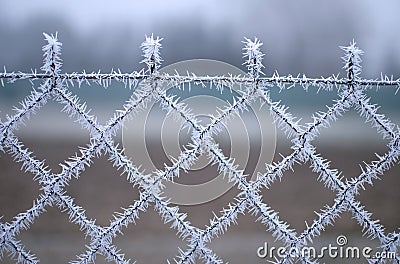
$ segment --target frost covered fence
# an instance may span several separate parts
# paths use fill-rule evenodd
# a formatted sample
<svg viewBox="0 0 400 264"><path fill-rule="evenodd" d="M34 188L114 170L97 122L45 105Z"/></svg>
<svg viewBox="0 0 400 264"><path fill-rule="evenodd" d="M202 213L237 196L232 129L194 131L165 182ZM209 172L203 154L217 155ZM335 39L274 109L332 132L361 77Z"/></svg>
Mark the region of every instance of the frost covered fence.
<svg viewBox="0 0 400 264"><path fill-rule="evenodd" d="M309 78L305 76L280 76L276 73L271 77L264 77L262 72L264 55L261 51L262 43L257 39L245 39L243 53L248 72L247 76L219 76L171 75L158 72L162 62L160 52L162 39L150 36L141 44L146 69L137 72L123 73L116 71L109 73L62 73L61 45L56 36L44 34L47 44L43 47L44 57L42 71L1 73L0 80L11 82L26 79L41 79L42 83L27 96L6 120L0 120L0 150L6 155L12 155L22 168L35 175L34 180L41 184L41 193L30 209L15 216L12 221L0 224L0 258L5 254L11 254L18 263L37 263L40 259L18 240L18 235L25 230L50 207L57 206L61 212L69 215L70 222L78 225L90 242L78 257L71 256L71 263L93 263L99 253L115 263L129 263L123 252L113 244L113 239L151 207L155 209L166 224L170 225L186 243L186 248L177 249L176 263L192 263L201 258L207 263L222 263L230 260L223 260L208 246L215 237L220 236L237 220L238 214L254 214L270 233L287 247L301 249L308 245L344 212L350 212L369 238L379 240L382 250L399 253L400 232L386 233L384 228L356 198L368 183L372 185L375 180L384 178L385 172L398 163L400 152L400 136L399 127L384 116L365 94L366 89L388 86L400 87L400 80L383 76L377 80L361 79L361 51L354 42L343 48L346 77ZM225 156L213 137L221 132L224 123L240 115L257 99L262 100L268 107L278 127L282 129L292 143L292 152L275 163L266 164L266 170L258 172L257 180L251 181L237 167L232 159ZM191 142L175 159L173 165L161 168L151 173L140 170L134 159L130 159L114 141L117 133L126 119L139 112L151 101L159 101L166 112L176 117L184 127L193 128ZM234 182L240 192L233 201L217 215L202 229L193 226L177 206L171 205L163 195L163 180L172 180L182 172L188 170L201 155L208 155L230 182ZM312 142L319 134L320 130L326 129L350 108L356 109L362 119L371 124L383 138L389 139L386 154L363 166L361 174L345 179L340 171L330 167L330 162L317 152ZM62 171L57 174L48 169L44 161L37 159L13 133L32 115L45 105L50 98L64 106L63 111L90 132L90 142L80 148L80 152L61 163ZM79 177L99 155L106 155L127 179L128 183L140 188L140 198L122 211L116 213L108 226L100 226L86 216L85 209L75 203L65 190L71 179ZM336 192L335 200L319 210L314 221L300 232L293 229L279 217L279 213L262 201L261 188L268 188L296 163L310 162L311 169L319 175L318 180L327 188ZM181 87L185 83L195 83L216 89L229 89L235 84L241 83L242 94L231 104L214 115L208 125L202 126L186 105L167 93L162 87L171 86ZM107 88L113 81L122 82L134 91L121 110L117 110L111 119L104 124L100 124L95 116L91 115L87 105L69 90L69 86L96 83ZM337 99L323 111L316 112L311 123L301 124L285 105L272 99L270 93L271 88L287 89L295 85L302 86L306 91L311 85L337 94ZM276 259L276 263L290 263L297 260L306 263L314 263L314 260L300 254L293 256L288 253L283 259ZM370 259L370 263L386 263L386 259ZM400 262L399 255L393 262Z"/></svg>

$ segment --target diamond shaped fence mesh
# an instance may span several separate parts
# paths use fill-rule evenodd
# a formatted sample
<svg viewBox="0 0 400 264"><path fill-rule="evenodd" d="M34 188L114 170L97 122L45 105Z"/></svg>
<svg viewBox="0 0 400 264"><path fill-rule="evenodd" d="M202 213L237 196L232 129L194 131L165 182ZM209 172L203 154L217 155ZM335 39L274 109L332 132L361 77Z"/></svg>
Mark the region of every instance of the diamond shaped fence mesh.
<svg viewBox="0 0 400 264"><path fill-rule="evenodd" d="M239 214L251 214L256 216L269 232L287 248L296 249L295 251L287 251L283 257L274 259L278 263L318 263L315 259L299 253L304 247L312 245L314 240L344 212L350 212L368 237L378 240L382 251L398 253L400 242L400 232L386 233L384 226L367 211L357 197L366 185L372 185L375 180L382 178L389 169L397 163L400 153L400 138L399 127L378 111L378 106L371 103L365 91L373 87L400 87L400 80L386 77L374 80L361 79L361 51L354 42L343 48L346 77L309 78L305 76L282 76L262 77L263 61L262 44L259 40L245 39L243 51L248 74L244 76L218 76L174 75L158 72L162 59L160 55L161 38L146 37L141 47L147 69L130 73L115 71L108 73L62 73L61 44L55 35L44 34L47 44L43 47L44 61L41 73L6 72L0 73L0 81L14 82L25 79L43 81L15 109L15 113L0 121L0 150L13 156L16 162L22 164L22 170L32 173L41 187L41 194L34 200L31 208L18 214L9 222L0 222L0 259L7 253L18 263L36 263L40 261L18 238L19 234L25 231L50 207L58 207L63 214L68 214L70 222L77 225L90 242L80 255L75 258L71 255L71 263L94 263L98 254L115 263L131 263L113 242L116 236L121 235L122 229L132 224L152 206L157 211L164 222L176 230L177 236L186 242L186 248L177 250L176 263L195 263L198 258L207 263L221 263L226 262L210 248L209 244L215 237L223 235L237 220ZM291 154L282 157L279 161L266 164L266 170L258 172L257 180L249 180L233 159L225 156L213 137L219 133L223 124L247 110L248 105L257 99L267 105L274 121L292 143ZM174 116L186 127L192 129L191 142L175 159L173 164L149 174L144 173L135 161L124 155L124 151L115 142L115 137L126 119L142 110L152 101L160 102L164 111ZM218 170L226 176L226 180L234 183L239 192L229 205L211 219L204 229L193 226L179 208L169 203L167 198L163 196L163 180L171 181L179 176L179 172L189 170L201 154L207 154L218 166ZM387 152L363 167L360 176L343 178L341 172L330 167L330 162L317 152L312 143L322 129L328 129L340 116L352 108L383 137L388 140ZM90 142L80 148L80 153L66 159L61 164L61 173L55 173L18 139L15 132L27 119L45 105L50 98L64 107L64 111L90 133ZM108 226L101 226L87 216L84 208L76 204L65 188L73 178L78 179L86 168L100 155L106 155L127 179L129 184L139 188L141 197L119 213L115 213ZM279 217L279 213L264 202L261 192L262 188L268 188L296 163L303 164L308 161L311 169L319 175L319 180L324 187L335 192L336 196L331 204L327 204L316 213L317 218L301 232L297 232ZM179 87L184 83L194 83L217 89L230 88L235 84L241 84L244 89L240 98L219 111L206 126L202 126L187 106L167 94L162 84ZM123 83L131 88L136 88L121 110L117 111L107 123L100 124L84 103L68 89L72 85L87 83L96 83L108 88L112 81ZM316 87L339 95L325 111L316 112L311 123L301 124L297 118L289 112L287 107L271 98L270 88L276 86L284 90L295 85L301 86L306 90L310 87ZM367 260L372 263L385 263L389 260L382 257ZM397 255L388 261L399 263L400 259Z"/></svg>

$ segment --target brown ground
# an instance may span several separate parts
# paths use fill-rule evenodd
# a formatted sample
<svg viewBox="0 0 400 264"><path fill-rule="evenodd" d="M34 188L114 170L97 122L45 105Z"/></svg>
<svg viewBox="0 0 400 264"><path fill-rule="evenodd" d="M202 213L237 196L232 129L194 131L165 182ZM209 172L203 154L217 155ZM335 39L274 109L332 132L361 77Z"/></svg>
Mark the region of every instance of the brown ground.
<svg viewBox="0 0 400 264"><path fill-rule="evenodd" d="M118 211L120 207L127 207L138 195L138 191L130 187L106 158L97 158L93 165L82 174L79 180L73 179L67 190L77 203L85 208L89 217L97 219L97 224L107 225L113 212ZM265 202L275 210L280 212L280 217L286 221L299 232L305 228L305 219L309 224L317 216L313 213L327 204L332 204L334 193L324 188L322 184L316 180L316 175L306 166L295 165L294 172L286 172L281 182L274 183L270 189L263 191ZM58 208L48 208L48 212L39 217L28 231L24 231L19 237L27 248L38 255L42 263L65 263L84 251L84 245L90 242L79 231L79 227L69 223L67 214L60 212ZM124 231L125 235L116 237L115 243L126 255L140 263L166 263L166 259L171 260L178 252L178 247L185 249L185 245L168 226L163 224L158 214L151 207L148 212L142 214L136 225L132 225ZM256 251L265 241L280 246L279 242L274 243L270 233L251 215L239 216L238 225L232 227L220 238L215 239L210 246L225 261L232 263L266 263L257 257ZM21 172L17 163L8 154L0 156L0 213L3 217L2 222L10 221L18 213L30 207L40 192L38 184L33 181L31 174ZM397 189L400 185L398 165L382 177L382 181L376 181L373 188L369 187L358 197L375 218L379 218L388 231L393 231L400 226L400 193ZM332 167L341 168L345 177L352 177L359 174L360 170L357 164L374 159L374 151L383 154L386 150L383 144L377 145L366 144L353 147L347 144L323 144L317 142L319 152L332 161ZM24 141L29 148L33 150L38 158L46 158L46 161L55 172L59 170L58 164L77 150L76 146L88 141L80 140L64 142L60 141L28 140ZM316 240L317 245L335 244L337 234L345 234L353 245L378 245L361 236L361 230L349 213L345 213L336 223L334 228L328 227L326 233ZM237 191L233 189L221 197L209 203L195 206L181 206L182 211L188 212L190 221L196 226L204 227L212 216L212 212L219 212L233 198ZM289 154L289 146L279 141L277 153ZM0 263L14 263L6 256ZM104 259L99 255L97 263L105 263Z"/></svg>

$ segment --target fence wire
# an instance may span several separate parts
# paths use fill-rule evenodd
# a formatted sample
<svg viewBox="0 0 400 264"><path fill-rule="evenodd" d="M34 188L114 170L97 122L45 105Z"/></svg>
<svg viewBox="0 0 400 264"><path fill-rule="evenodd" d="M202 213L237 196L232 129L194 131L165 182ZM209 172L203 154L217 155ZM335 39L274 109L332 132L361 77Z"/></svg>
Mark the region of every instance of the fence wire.
<svg viewBox="0 0 400 264"><path fill-rule="evenodd" d="M68 215L70 222L78 225L90 242L80 255L70 263L94 263L98 253L114 263L130 263L122 251L113 244L115 237L121 234L121 230L134 222L150 207L154 207L166 225L170 224L180 238L186 242L186 248L178 249L174 261L178 263L194 263L199 257L206 263L225 263L208 245L215 237L220 236L236 222L239 214L254 214L270 233L287 248L296 248L299 252L316 238L344 212L350 212L368 237L379 240L382 251L398 252L400 244L400 232L386 233L384 226L367 211L357 197L367 184L371 185L397 163L400 155L400 138L399 127L378 111L379 107L371 102L365 92L369 88L389 86L400 88L400 80L386 76L373 80L361 79L361 51L353 40L348 47L341 47L344 52L343 58L347 75L344 79L334 75L324 78L309 78L305 76L280 76L277 72L271 77L263 77L263 54L261 50L262 43L257 39L245 39L243 53L248 74L244 76L219 76L173 75L159 72L162 60L160 55L161 39L150 36L142 43L143 61L147 68L137 72L123 73L116 71L109 73L62 73L61 44L55 35L44 34L47 43L43 48L44 56L42 72L33 71L29 73L4 71L0 76L1 84L26 79L43 81L15 109L15 113L0 122L0 150L13 156L25 171L31 172L41 187L41 193L28 210L18 214L10 222L0 223L0 260L5 253L9 254L19 263L38 263L39 259L17 239L18 235L32 225L36 219L46 212L46 208L55 206ZM243 112L255 99L261 99L269 108L270 113L278 126L292 142L291 153L274 163L266 164L265 171L258 172L257 180L249 181L231 158L226 157L213 138L220 132L224 123ZM191 143L175 158L174 163L149 174L141 171L135 161L124 155L123 150L114 141L117 132L128 117L143 110L152 100L160 102L163 110L177 118L184 126L192 129ZM171 205L163 196L163 180L173 181L183 171L189 170L200 155L209 155L218 168L240 191L229 205L211 219L204 229L194 227L186 218L178 206ZM363 165L361 174L356 177L346 179L340 171L330 167L330 162L317 152L312 143L322 129L328 129L340 116L353 107L383 138L388 139L387 152L368 164ZM50 98L64 106L63 111L90 132L90 142L80 148L80 153L66 159L61 164L62 171L58 174L51 171L44 161L36 159L34 154L13 134L27 119L45 105ZM116 213L108 226L100 226L86 216L85 209L75 203L65 189L72 178L79 178L84 170L100 155L106 155L128 180L129 184L140 188L140 198L126 208ZM268 188L296 163L308 163L325 187L336 192L336 196L331 204L326 205L318 211L316 219L301 232L297 232L279 217L279 213L262 201L261 188ZM168 95L163 87L180 86L184 83L194 83L217 89L231 88L236 84L241 84L244 89L241 97L218 112L207 126L201 125L185 104ZM104 124L99 124L96 117L90 114L86 103L68 89L72 85L96 83L108 88L112 81L123 82L128 88L135 88L121 110L116 111L112 118ZM337 93L337 97L327 109L313 114L313 122L304 125L282 104L273 100L270 95L270 88L275 86L286 89L299 84L305 89L313 87ZM284 258L276 259L276 263L290 263L298 261L305 263L318 262L300 254L292 255L288 250ZM385 258L367 260L371 263L387 263ZM399 263L400 259L398 255L392 262Z"/></svg>

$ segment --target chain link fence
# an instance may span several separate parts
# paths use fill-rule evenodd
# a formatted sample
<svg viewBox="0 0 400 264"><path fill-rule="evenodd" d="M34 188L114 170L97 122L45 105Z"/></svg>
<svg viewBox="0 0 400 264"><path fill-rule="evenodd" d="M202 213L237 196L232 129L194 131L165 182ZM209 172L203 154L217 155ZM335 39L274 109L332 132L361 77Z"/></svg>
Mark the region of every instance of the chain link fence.
<svg viewBox="0 0 400 264"><path fill-rule="evenodd" d="M281 241L286 249L292 249L273 261L280 263L317 263L316 259L300 253L316 238L344 212L350 212L368 237L378 240L382 251L398 253L400 242L400 232L386 233L384 226L367 211L357 197L367 185L371 185L378 179L386 180L383 175L397 163L400 153L400 138L399 127L378 111L379 107L371 102L365 92L374 87L400 88L400 80L384 76L375 80L361 78L361 51L353 40L348 47L342 47L347 77L332 76L324 78L309 78L305 76L280 76L276 73L271 77L264 77L262 72L264 55L261 51L262 42L245 38L243 52L248 73L244 75L200 76L190 73L186 75L163 73L159 71L162 60L160 53L162 39L147 36L141 47L146 68L138 72L126 73L115 71L108 73L62 73L61 45L56 36L44 34L47 44L43 47L44 63L41 72L33 71L29 73L4 71L0 76L1 83L25 80L42 80L41 86L35 88L5 120L0 120L0 150L7 155L12 155L25 171L32 173L41 187L41 194L34 200L31 208L13 217L12 221L0 223L0 259L7 253L18 263L36 263L40 261L17 237L28 228L50 207L58 207L61 214L67 214L71 223L76 224L90 241L75 260L71 255L71 263L94 263L98 254L115 263L131 263L113 242L125 228L132 224L151 207L157 211L164 223L169 225L186 244L186 248L178 249L174 260L178 263L195 263L198 258L207 263L222 263L226 261L216 254L209 245L214 238L223 235L237 220L239 214L254 214L276 240ZM267 163L264 170L257 172L257 177L250 179L231 157L226 156L215 139L228 121L247 111L252 103L258 99L267 107L278 129L283 131L292 145L290 154L281 157L279 161ZM150 103L155 101L159 102L163 111L175 118L181 126L191 131L190 142L171 163L151 173L144 172L133 158L126 156L123 149L115 142L115 138L125 121L141 111ZM207 155L229 182L239 191L236 197L202 229L194 226L186 219L187 215L163 195L166 181L174 181L182 172L190 170L194 163L203 155ZM326 129L346 112L352 108L384 138L388 140L387 152L371 162L364 164L359 176L344 178L339 170L330 167L330 162L317 152L313 142L319 135L321 130ZM65 159L61 164L61 173L55 173L17 138L15 131L51 99L63 106L63 111L90 133L89 144L80 147L80 153ZM78 179L98 156L106 156L127 180L129 184L140 189L140 198L121 211L115 213L108 226L101 226L87 216L84 208L78 205L65 189L73 177ZM335 192L334 200L316 212L316 218L300 233L279 217L279 213L264 202L261 190L269 188L297 163L309 163L312 170L319 175L318 180L325 188ZM228 89L239 84L241 88L240 95L210 118L207 124L201 123L186 104L167 92L163 87L182 87L190 83L219 90ZM70 91L69 86L85 83L95 83L107 88L113 82L121 82L134 91L121 110L116 111L110 120L102 124L90 112L86 103ZM306 89L312 86L338 95L326 109L313 114L311 123L303 124L280 102L274 101L270 93L271 88L287 89L296 85ZM367 260L372 263L400 262L400 256L388 260L383 256Z"/></svg>

